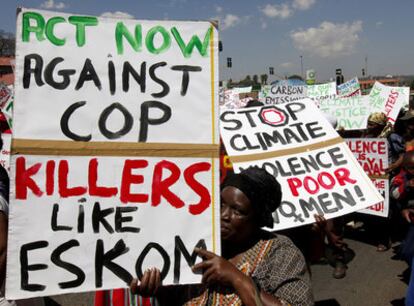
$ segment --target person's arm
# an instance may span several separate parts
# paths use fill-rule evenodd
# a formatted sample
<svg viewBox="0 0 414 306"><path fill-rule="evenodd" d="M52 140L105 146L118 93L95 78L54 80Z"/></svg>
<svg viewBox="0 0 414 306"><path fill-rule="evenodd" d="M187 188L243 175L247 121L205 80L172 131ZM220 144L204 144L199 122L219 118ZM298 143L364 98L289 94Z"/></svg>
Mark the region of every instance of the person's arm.
<svg viewBox="0 0 414 306"><path fill-rule="evenodd" d="M0 280L1 284L3 284L5 279L6 273L6 265L7 243L8 221L6 214L4 212L0 211Z"/></svg>
<svg viewBox="0 0 414 306"><path fill-rule="evenodd" d="M283 305L278 298L259 289L255 284L252 278L244 274L233 264L229 261L211 252L202 249L196 248L195 251L200 257L204 258L204 261L193 266L193 271L203 271L202 282L211 285L218 284L231 287L233 288L242 301L245 306L256 306L260 305L267 306L281 306Z"/></svg>

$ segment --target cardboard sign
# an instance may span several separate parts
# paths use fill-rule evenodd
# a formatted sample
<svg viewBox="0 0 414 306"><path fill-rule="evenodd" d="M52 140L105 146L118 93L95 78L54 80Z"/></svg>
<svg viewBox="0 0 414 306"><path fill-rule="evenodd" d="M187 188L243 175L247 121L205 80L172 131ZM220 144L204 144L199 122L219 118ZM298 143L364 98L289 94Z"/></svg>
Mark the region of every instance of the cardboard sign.
<svg viewBox="0 0 414 306"><path fill-rule="evenodd" d="M277 105L221 112L221 136L236 173L250 166L257 166L262 167L277 178L282 187L283 199L281 205L274 214L274 230L294 227L315 222L314 214L324 215L328 219L353 212L380 202L382 198L354 157L347 145L326 120L318 109L309 99Z"/></svg>
<svg viewBox="0 0 414 306"><path fill-rule="evenodd" d="M124 287L149 267L160 268L164 284L200 283L201 277L191 272L191 265L202 260L193 253L195 245L220 254L219 209L218 68L218 32L210 22L159 21L111 19L23 9L17 17L15 103L11 171L11 193L6 296L10 299Z"/></svg>
<svg viewBox="0 0 414 306"><path fill-rule="evenodd" d="M409 95L410 91L409 87L393 87L384 85L379 82L376 82L370 92L369 96L370 112L372 113L377 112L381 112L387 114L387 120L393 124L398 116L400 109L404 106L408 105L409 101Z"/></svg>
<svg viewBox="0 0 414 306"><path fill-rule="evenodd" d="M385 169L388 168L388 144L385 139L373 138L357 138L353 139L345 139L350 149L364 170L384 199L385 200L358 212L384 217L388 217L389 207L389 182L388 175L385 174Z"/></svg>
<svg viewBox="0 0 414 306"><path fill-rule="evenodd" d="M251 98L246 98L245 94L250 94L251 92L252 87L251 86L249 87L244 87L229 89L223 91L223 94L220 99L220 104L221 108L228 109L232 109L243 108Z"/></svg>
<svg viewBox="0 0 414 306"><path fill-rule="evenodd" d="M329 114L333 116L338 119L337 128L343 128L346 130L352 130L365 129L367 126L367 119L370 113L369 103L368 96L362 96L354 95L356 96L345 97L347 98L338 97L331 99L327 99L319 101L319 109L324 113Z"/></svg>
<svg viewBox="0 0 414 306"><path fill-rule="evenodd" d="M280 104L305 98L307 96L306 89L306 85L294 85L287 80L281 80L274 85L270 85L262 86L262 88L259 96L261 101L265 104Z"/></svg>
<svg viewBox="0 0 414 306"><path fill-rule="evenodd" d="M307 94L309 98L313 100L315 104L319 107L321 101L332 99L336 98L336 84L335 82L331 82L329 83L313 85L308 85L307 88Z"/></svg>
<svg viewBox="0 0 414 306"><path fill-rule="evenodd" d="M361 91L359 82L357 77L354 78L344 83L337 86L337 92L338 96L343 97L357 96L361 96Z"/></svg>

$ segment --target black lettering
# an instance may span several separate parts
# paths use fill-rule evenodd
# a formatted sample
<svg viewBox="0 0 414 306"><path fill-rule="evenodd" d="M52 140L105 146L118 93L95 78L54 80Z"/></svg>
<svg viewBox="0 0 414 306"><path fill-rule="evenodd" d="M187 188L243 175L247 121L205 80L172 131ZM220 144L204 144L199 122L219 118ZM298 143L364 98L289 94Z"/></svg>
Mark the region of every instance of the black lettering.
<svg viewBox="0 0 414 306"><path fill-rule="evenodd" d="M129 82L129 77L131 74L134 79L140 86L141 93L144 93L146 89L146 62L142 62L141 65L140 70L140 74L137 73L130 63L126 61L123 66L122 78L123 90L124 92L128 92L130 87Z"/></svg>
<svg viewBox="0 0 414 306"><path fill-rule="evenodd" d="M255 127L257 126L254 121L254 120L251 115L251 113L254 113L258 111L255 109L246 109L238 112L240 114L245 114L248 120L251 127Z"/></svg>
<svg viewBox="0 0 414 306"><path fill-rule="evenodd" d="M83 233L84 231L85 216L83 204L79 206L78 219L78 224L77 222L78 228L78 233Z"/></svg>
<svg viewBox="0 0 414 306"><path fill-rule="evenodd" d="M133 227L123 226L123 223L130 222L133 220L133 216L125 216L122 214L126 213L133 212L138 210L138 207L132 206L124 206L120 207L116 207L115 218L115 231L118 232L127 232L138 233L140 232L140 228Z"/></svg>
<svg viewBox="0 0 414 306"><path fill-rule="evenodd" d="M71 231L72 229L72 227L68 226L58 225L57 222L58 213L59 209L59 206L56 202L53 206L51 221L51 227L53 231Z"/></svg>
<svg viewBox="0 0 414 306"><path fill-rule="evenodd" d="M85 61L84 65L81 72L77 83L74 90L78 90L83 87L85 81L93 81L96 87L100 90L102 89L101 83L99 78L90 59L88 57Z"/></svg>
<svg viewBox="0 0 414 306"><path fill-rule="evenodd" d="M179 65L175 65L177 66L172 66L171 69L175 71L182 71L183 73L182 78L181 89L181 93L180 91L181 96L185 96L187 92L189 83L189 72L198 72L202 71L202 68L199 66Z"/></svg>
<svg viewBox="0 0 414 306"><path fill-rule="evenodd" d="M21 289L24 290L33 292L38 291L44 291L46 287L45 285L29 283L29 271L34 271L47 269L48 265L44 264L34 264L28 265L28 252L32 250L43 248L47 247L50 244L46 241L37 241L22 245L20 252L20 257Z"/></svg>
<svg viewBox="0 0 414 306"><path fill-rule="evenodd" d="M66 242L58 247L52 252L51 257L51 261L57 266L75 275L77 278L71 281L57 283L61 289L73 288L82 285L85 280L85 273L77 266L71 263L62 260L60 255L73 247L81 245L77 240L72 239Z"/></svg>
<svg viewBox="0 0 414 306"><path fill-rule="evenodd" d="M183 242L179 236L175 236L174 262L174 284L178 284L179 282L180 277L181 261L181 254L183 255L189 267L191 267L194 265L197 258L197 253L194 252L190 255ZM206 244L204 239L200 239L197 243L195 247L204 249L206 250L207 249Z"/></svg>
<svg viewBox="0 0 414 306"><path fill-rule="evenodd" d="M305 105L303 103L295 102L293 103L286 104L286 106L285 107L289 114L289 117L293 119L293 120L297 120L298 119L296 115L296 113L298 113L304 110L305 109Z"/></svg>
<svg viewBox="0 0 414 306"><path fill-rule="evenodd" d="M114 95L116 91L116 73L115 66L113 62L114 61L109 61L108 64L108 72L109 86L111 95Z"/></svg>
<svg viewBox="0 0 414 306"><path fill-rule="evenodd" d="M133 117L129 112L122 104L115 102L109 106L104 109L99 119L98 125L101 132L106 138L111 139L117 139L123 136L128 133L131 129L133 125ZM124 118L124 124L122 128L115 132L109 131L106 125L108 118L115 109L119 110L122 114Z"/></svg>
<svg viewBox="0 0 414 306"><path fill-rule="evenodd" d="M37 54L30 54L25 56L24 61L23 83L23 88L29 88L30 86L31 74L34 74L34 76L36 83L39 87L44 85L44 82L42 80L42 75L41 77L43 66L43 60L41 56ZM35 67L31 69L31 63L33 59L35 62Z"/></svg>
<svg viewBox="0 0 414 306"><path fill-rule="evenodd" d="M45 82L55 89L59 90L63 90L67 88L69 86L70 82L70 75L72 75L76 73L75 69L70 69L60 70L57 74L63 77L62 81L57 83L54 79L53 74L55 68L57 64L64 61L64 59L60 57L56 58L52 59L48 65L46 67L44 72L44 76Z"/></svg>
<svg viewBox="0 0 414 306"><path fill-rule="evenodd" d="M226 119L227 115L233 115L236 113L233 111L225 111L225 112L221 114L220 119L222 122L229 123L234 123L235 125L236 126L232 127L223 126L224 129L232 131L237 130L239 130L242 126L242 122L236 119Z"/></svg>
<svg viewBox="0 0 414 306"><path fill-rule="evenodd" d="M322 208L325 214L326 213L333 213L339 210L338 209L337 207L336 207L329 209L329 207L332 203L332 201L328 199L329 197L329 193L319 194L318 199L319 203Z"/></svg>
<svg viewBox="0 0 414 306"><path fill-rule="evenodd" d="M336 192L332 192L332 196L335 202L336 206L340 209L344 208L343 207L342 203L345 203L352 207L356 205L356 202L351 193L348 189L344 189L344 195L342 195Z"/></svg>
<svg viewBox="0 0 414 306"><path fill-rule="evenodd" d="M146 142L148 137L148 125L159 125L168 121L171 117L171 108L167 105L161 102L153 100L154 101L147 101L141 104L140 130L139 135L139 142ZM160 109L164 114L159 118L149 118L149 111L151 108Z"/></svg>
<svg viewBox="0 0 414 306"><path fill-rule="evenodd" d="M77 109L85 105L87 101L80 101L74 103L70 106L68 108L63 114L60 121L61 129L64 135L71 139L75 141L84 141L86 142L91 140L92 136L91 134L90 134L86 136L81 136L74 133L69 129L69 123L68 123L71 116Z"/></svg>
<svg viewBox="0 0 414 306"><path fill-rule="evenodd" d="M142 279L143 274L142 267L143 262L145 258L151 249L156 249L161 256L164 264L160 274L161 274L161 279L164 279L168 273L171 264L170 259L167 252L158 244L154 242L152 242L146 245L146 246L139 256L136 263L135 267L136 273L139 279Z"/></svg>
<svg viewBox="0 0 414 306"><path fill-rule="evenodd" d="M321 126L317 126L318 124L318 122L313 122L305 124L305 125L308 131L311 138L313 139L327 135L326 134L326 132L324 132L322 127ZM322 131L319 133L317 133L317 131ZM313 127L314 126L316 127Z"/></svg>
<svg viewBox="0 0 414 306"><path fill-rule="evenodd" d="M162 89L162 91L158 93L156 93L150 94L155 98L160 98L165 96L169 93L170 89L167 83L156 76L155 71L158 67L162 67L167 65L167 63L165 62L158 62L160 63L153 64L149 69L149 74L152 80L161 85Z"/></svg>
<svg viewBox="0 0 414 306"><path fill-rule="evenodd" d="M299 204L302 209L303 212L305 217L308 218L310 217L309 211L314 211L315 208L316 210L316 212L315 213L321 216L325 215L324 214L323 210L321 209L316 201L313 197L310 197L308 201L307 201L303 199L299 199Z"/></svg>
<svg viewBox="0 0 414 306"><path fill-rule="evenodd" d="M110 224L108 222L105 218L107 216L113 213L114 212L114 208L113 207L102 210L101 210L99 202L95 202L93 209L92 216L92 225L94 233L99 233L100 231L100 224L102 224L107 231L112 234L114 231Z"/></svg>
<svg viewBox="0 0 414 306"><path fill-rule="evenodd" d="M104 253L104 243L102 239L98 239L96 244L95 265L95 286L98 288L102 287L102 283L103 267L106 267L108 269L127 284L129 285L133 278L131 274L126 270L117 264L113 262L113 260L129 251L129 247L126 247L125 243L122 239L117 242L113 248L108 251L109 252Z"/></svg>

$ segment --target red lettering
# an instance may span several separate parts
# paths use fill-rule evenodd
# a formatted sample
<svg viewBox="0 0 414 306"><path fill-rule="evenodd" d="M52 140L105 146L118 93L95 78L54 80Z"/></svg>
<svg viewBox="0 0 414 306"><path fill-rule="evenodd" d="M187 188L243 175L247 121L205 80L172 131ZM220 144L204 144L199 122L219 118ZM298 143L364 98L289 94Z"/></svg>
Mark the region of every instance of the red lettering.
<svg viewBox="0 0 414 306"><path fill-rule="evenodd" d="M161 201L161 197L164 197L172 206L176 208L180 208L184 206L184 203L179 197L169 190L170 187L177 182L180 177L180 170L178 166L171 162L164 160L155 165L153 174L152 189L152 206L157 206ZM163 170L164 168L169 170L171 172L169 177L162 179Z"/></svg>
<svg viewBox="0 0 414 306"><path fill-rule="evenodd" d="M82 186L70 187L68 187L68 175L69 169L67 160L61 160L59 163L58 169L59 187L59 193L61 197L66 198L72 196L80 196L86 193L87 192L87 188Z"/></svg>
<svg viewBox="0 0 414 306"><path fill-rule="evenodd" d="M341 186L344 186L347 182L353 184L357 183L355 182L357 181L349 177L350 173L350 172L348 169L344 168L340 168L336 170L335 169L334 174L338 182Z"/></svg>
<svg viewBox="0 0 414 306"><path fill-rule="evenodd" d="M46 194L48 195L52 195L54 192L54 183L55 161L51 160L49 160L46 164Z"/></svg>
<svg viewBox="0 0 414 306"><path fill-rule="evenodd" d="M89 174L88 178L89 190L89 194L92 196L106 197L110 197L114 196L118 193L118 189L115 187L109 187L97 186L98 176L98 163L97 158L93 158L89 163Z"/></svg>
<svg viewBox="0 0 414 306"><path fill-rule="evenodd" d="M329 190L333 188L335 184L335 180L333 176L330 173L326 172L320 172L322 173L318 174L318 181L320 185L324 188ZM327 184L324 180L324 178L327 178L329 181Z"/></svg>
<svg viewBox="0 0 414 306"><path fill-rule="evenodd" d="M200 183L195 179L195 175L200 172L210 171L211 164L206 162L201 162L192 165L184 171L184 177L187 184L194 191L200 196L200 200L198 203L189 205L189 212L194 215L200 214L206 210L210 205L211 201L211 197L208 189Z"/></svg>
<svg viewBox="0 0 414 306"><path fill-rule="evenodd" d="M288 178L287 181L293 196L298 196L299 194L297 190L298 188L302 186L302 181L297 178Z"/></svg>
<svg viewBox="0 0 414 306"><path fill-rule="evenodd" d="M143 194L131 193L130 188L131 184L139 184L143 183L144 179L143 175L132 174L132 169L146 168L148 165L148 161L144 160L126 160L124 164L121 187L120 198L121 202L126 203L130 202L137 203L144 203L148 201L148 194Z"/></svg>
<svg viewBox="0 0 414 306"><path fill-rule="evenodd" d="M304 187L308 193L313 194L317 193L320 190L319 185L316 180L315 180L311 177L310 176L306 176L304 179L303 184L304 182ZM310 183L311 181L314 185L314 189L311 189L311 185Z"/></svg>
<svg viewBox="0 0 414 306"><path fill-rule="evenodd" d="M31 177L37 173L41 167L41 163L37 163L30 167L31 168L26 169L26 161L24 157L18 157L16 160L16 171L15 173L16 177L15 181L16 191L16 199L27 199L27 189L30 189L36 196L40 197L43 193L35 182Z"/></svg>

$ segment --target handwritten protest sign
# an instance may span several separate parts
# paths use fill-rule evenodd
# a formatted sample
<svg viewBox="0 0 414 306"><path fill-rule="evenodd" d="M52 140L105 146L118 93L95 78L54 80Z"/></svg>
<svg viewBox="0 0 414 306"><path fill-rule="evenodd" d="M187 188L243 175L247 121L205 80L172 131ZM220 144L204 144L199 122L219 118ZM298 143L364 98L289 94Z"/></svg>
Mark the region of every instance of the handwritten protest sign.
<svg viewBox="0 0 414 306"><path fill-rule="evenodd" d="M345 139L351 151L375 186L385 200L358 212L384 217L388 217L389 205L389 186L388 177L385 173L385 170L388 166L388 155L387 142L385 139L371 138L357 138L353 139Z"/></svg>
<svg viewBox="0 0 414 306"><path fill-rule="evenodd" d="M220 254L218 190L219 177L218 102L218 32L210 22L147 21L111 19L23 9L17 17L15 102L11 170L11 192L6 295L11 299L124 287L149 267L160 268L163 284L194 283L202 279L190 270L195 261L202 261L193 252L195 245Z"/></svg>
<svg viewBox="0 0 414 306"><path fill-rule="evenodd" d="M249 87L243 87L224 90L220 98L220 106L225 109L232 109L241 108L245 106L246 104L250 99L246 99L244 96L240 98L240 94L241 95L247 94L251 92L252 87L251 86Z"/></svg>
<svg viewBox="0 0 414 306"><path fill-rule="evenodd" d="M344 83L337 86L337 92L338 96L343 97L357 96L361 96L361 91L359 81L357 77L354 78Z"/></svg>
<svg viewBox="0 0 414 306"><path fill-rule="evenodd" d="M324 113L329 114L333 116L338 119L337 128L342 127L346 130L350 130L365 129L367 125L367 119L370 113L369 108L369 102L367 96L351 96L346 98L338 97L331 99L321 100L319 104L319 109Z"/></svg>
<svg viewBox="0 0 414 306"><path fill-rule="evenodd" d="M265 104L279 104L291 101L301 100L307 96L306 89L306 85L295 85L291 83L287 80L279 80L276 84L263 86L259 95L260 100Z"/></svg>
<svg viewBox="0 0 414 306"><path fill-rule="evenodd" d="M387 120L393 124L398 116L400 109L404 106L408 105L409 101L409 97L410 91L409 87L398 87L386 86L376 81L369 95L369 99L370 109L371 113L376 112L381 112L387 114Z"/></svg>
<svg viewBox="0 0 414 306"><path fill-rule="evenodd" d="M230 110L222 112L220 116L221 124L221 136L236 172L251 166L257 166L262 167L275 176L282 186L283 196L282 203L274 215L275 222L274 226L275 230L298 226L315 222L313 214L319 214L329 218L340 216L378 203L383 200L380 195L354 157L347 145L326 120L316 106L308 99L277 105L251 108L239 110Z"/></svg>
<svg viewBox="0 0 414 306"><path fill-rule="evenodd" d="M307 88L307 94L309 98L313 100L315 104L319 107L320 101L326 100L328 99L332 99L336 97L336 84L335 82L331 82L329 83L312 85L308 85Z"/></svg>

